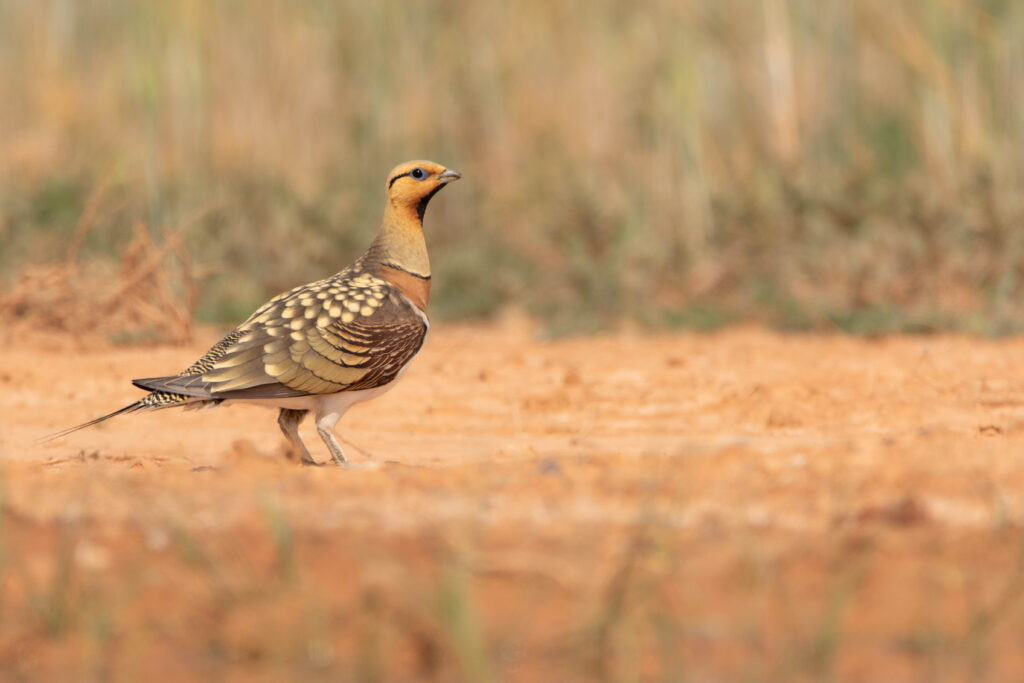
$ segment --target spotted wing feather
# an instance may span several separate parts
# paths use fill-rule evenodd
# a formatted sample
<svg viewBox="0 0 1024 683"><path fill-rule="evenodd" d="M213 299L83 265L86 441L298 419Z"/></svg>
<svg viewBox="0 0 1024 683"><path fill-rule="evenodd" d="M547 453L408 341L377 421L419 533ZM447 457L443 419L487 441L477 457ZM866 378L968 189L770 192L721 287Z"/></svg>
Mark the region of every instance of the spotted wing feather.
<svg viewBox="0 0 1024 683"><path fill-rule="evenodd" d="M275 298L210 349L204 356L178 376L135 380L140 387L198 399L284 398L372 388L391 382L420 348L426 333L426 322L409 301L388 283L367 273L349 271L316 283L300 287Z"/></svg>

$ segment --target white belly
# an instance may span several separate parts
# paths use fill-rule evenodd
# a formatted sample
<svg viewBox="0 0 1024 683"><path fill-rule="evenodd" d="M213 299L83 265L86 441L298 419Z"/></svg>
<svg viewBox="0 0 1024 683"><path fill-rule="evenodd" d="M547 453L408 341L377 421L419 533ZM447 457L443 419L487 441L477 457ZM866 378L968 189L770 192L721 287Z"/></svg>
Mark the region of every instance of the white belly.
<svg viewBox="0 0 1024 683"><path fill-rule="evenodd" d="M345 413L352 405L378 397L389 390L395 385L397 381L392 381L385 385L371 389L352 391L345 391L334 394L314 395L285 398L247 399L225 400L221 405L226 406L238 403L262 406L269 408L284 408L296 410L310 410L317 416L334 413L339 417Z"/></svg>
<svg viewBox="0 0 1024 683"><path fill-rule="evenodd" d="M263 406L270 408L285 408L295 410L308 410L312 412L318 427L331 431L337 422L352 405L378 397L392 388L404 374L408 368L408 362L398 373L392 381L384 385L370 389L340 392L335 394L313 395L285 398L243 399L225 400L221 405L240 403Z"/></svg>

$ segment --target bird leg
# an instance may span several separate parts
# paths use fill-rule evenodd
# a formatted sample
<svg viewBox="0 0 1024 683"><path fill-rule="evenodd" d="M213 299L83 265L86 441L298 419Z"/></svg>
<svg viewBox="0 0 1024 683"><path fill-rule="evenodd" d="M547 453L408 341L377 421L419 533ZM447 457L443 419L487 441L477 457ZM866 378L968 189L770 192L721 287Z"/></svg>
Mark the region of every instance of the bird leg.
<svg viewBox="0 0 1024 683"><path fill-rule="evenodd" d="M345 455L343 450L334 435L331 431L318 426L318 432L329 450L336 464L340 467L346 468L351 466Z"/></svg>
<svg viewBox="0 0 1024 683"><path fill-rule="evenodd" d="M307 465L319 465L311 456L301 439L298 433L298 426L304 418L308 411L306 410L296 410L281 408L279 414L278 423L283 433L291 445L294 453L299 455L301 463Z"/></svg>
<svg viewBox="0 0 1024 683"><path fill-rule="evenodd" d="M340 467L347 468L351 467L351 465L345 456L344 452L333 433L333 429L341 415L335 413L328 413L317 417L317 428L318 432L328 449L335 463Z"/></svg>

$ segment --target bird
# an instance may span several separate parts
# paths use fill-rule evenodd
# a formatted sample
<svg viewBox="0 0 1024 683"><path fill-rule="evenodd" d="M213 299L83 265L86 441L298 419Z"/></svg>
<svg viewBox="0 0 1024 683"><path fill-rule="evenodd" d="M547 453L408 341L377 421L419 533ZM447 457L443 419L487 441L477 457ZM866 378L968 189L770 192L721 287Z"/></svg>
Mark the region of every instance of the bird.
<svg viewBox="0 0 1024 683"><path fill-rule="evenodd" d="M352 405L378 397L396 384L422 347L429 328L427 306L431 283L431 272L423 229L424 213L429 201L446 185L462 177L460 173L431 161L420 160L399 164L387 175L385 208L378 233L366 251L349 266L327 278L294 288L271 299L178 375L133 379L132 384L150 393L119 410L44 438L46 442L125 414L179 407L198 409L240 403L262 405L278 409L278 425L302 464L317 465L299 435L298 428L309 412L335 464L341 467L352 466L333 433L337 422Z"/></svg>

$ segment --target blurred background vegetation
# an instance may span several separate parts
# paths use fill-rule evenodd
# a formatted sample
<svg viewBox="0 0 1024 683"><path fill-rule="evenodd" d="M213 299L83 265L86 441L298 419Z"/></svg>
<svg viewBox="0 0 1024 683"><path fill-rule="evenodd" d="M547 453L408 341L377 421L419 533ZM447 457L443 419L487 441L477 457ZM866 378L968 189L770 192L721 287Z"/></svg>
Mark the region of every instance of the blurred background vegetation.
<svg viewBox="0 0 1024 683"><path fill-rule="evenodd" d="M385 173L408 158L430 158L462 171L466 178L433 203L425 221L436 279L431 311L442 318L487 316L513 304L544 320L552 331L588 331L627 319L646 326L708 327L747 319L785 327L868 332L945 329L997 334L1021 328L1024 260L1024 3L1008 0L647 0L372 2L350 0L285 2L98 0L0 1L0 295L31 263L116 263L140 227L157 243L180 238L198 272L197 316L206 321L239 321L268 296L346 266L371 239L380 218Z"/></svg>

